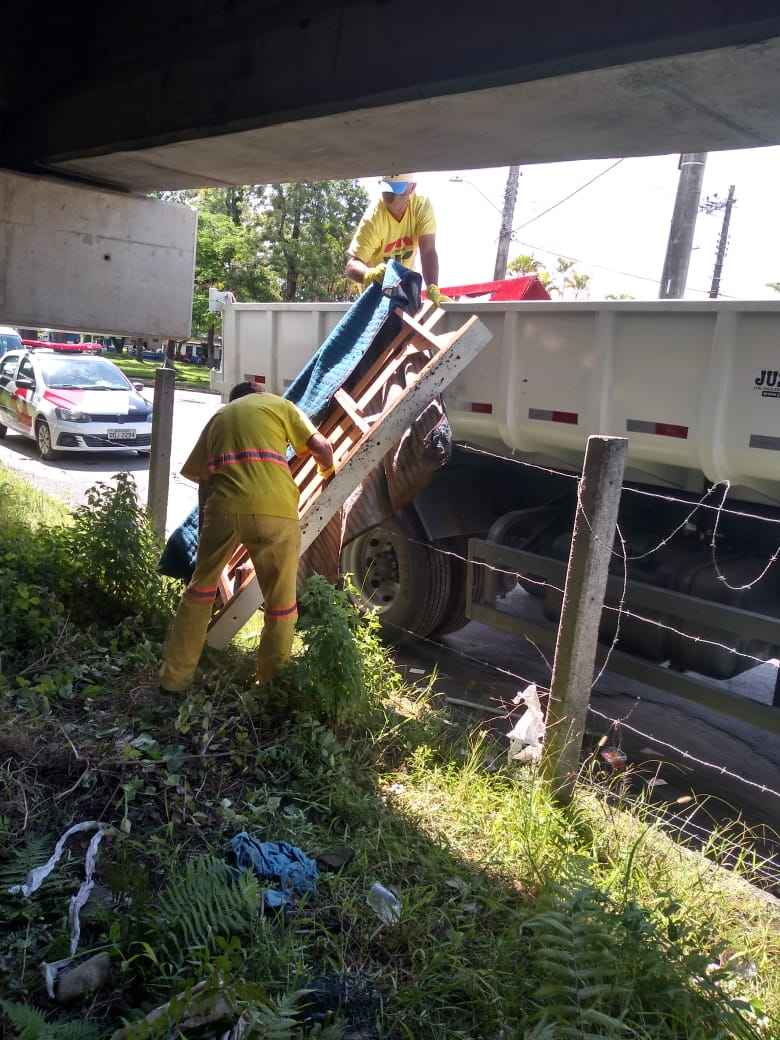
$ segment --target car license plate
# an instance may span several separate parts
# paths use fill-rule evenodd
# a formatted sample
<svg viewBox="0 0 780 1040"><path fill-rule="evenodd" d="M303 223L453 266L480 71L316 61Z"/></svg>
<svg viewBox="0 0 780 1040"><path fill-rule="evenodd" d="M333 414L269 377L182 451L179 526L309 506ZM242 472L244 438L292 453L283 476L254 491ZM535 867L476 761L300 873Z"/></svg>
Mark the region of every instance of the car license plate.
<svg viewBox="0 0 780 1040"><path fill-rule="evenodd" d="M136 437L136 429L108 429L107 434L107 440L134 440Z"/></svg>

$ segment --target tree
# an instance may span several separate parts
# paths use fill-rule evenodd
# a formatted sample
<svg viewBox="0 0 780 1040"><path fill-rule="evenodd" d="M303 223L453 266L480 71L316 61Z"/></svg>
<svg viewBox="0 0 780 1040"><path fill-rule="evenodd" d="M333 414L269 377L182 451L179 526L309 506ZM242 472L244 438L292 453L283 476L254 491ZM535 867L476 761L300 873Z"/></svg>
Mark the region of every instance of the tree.
<svg viewBox="0 0 780 1040"><path fill-rule="evenodd" d="M218 317L208 312L208 291L211 286L232 291L240 301L299 300L348 300L352 286L343 275L348 243L368 201L368 194L353 179L331 182L242 186L212 189L158 192L153 195L164 201L192 206L198 213L198 221L192 321L194 335L207 335L212 343Z"/></svg>
<svg viewBox="0 0 780 1040"><path fill-rule="evenodd" d="M543 267L542 262L530 254L520 254L511 261L507 266L507 270L510 275L525 276L537 274Z"/></svg>
<svg viewBox="0 0 780 1040"><path fill-rule="evenodd" d="M208 312L208 291L211 286L232 291L240 301L272 301L281 299L279 280L269 265L266 245L257 220L247 223L237 222L226 212L215 212L216 207L207 201L199 210L193 304L193 331L199 335L207 335L210 324L216 319Z"/></svg>
<svg viewBox="0 0 780 1040"><path fill-rule="evenodd" d="M766 284L766 286L776 292L780 293L780 282L771 282Z"/></svg>
<svg viewBox="0 0 780 1040"><path fill-rule="evenodd" d="M572 271L564 280L564 286L572 289L574 293L574 299L577 300L581 292L585 293L591 280L591 276L583 273Z"/></svg>
<svg viewBox="0 0 780 1040"><path fill-rule="evenodd" d="M542 262L531 254L521 254L514 258L509 264L507 269L510 274L519 276L536 275L549 293L564 297L569 290L573 294L574 300L579 299L581 293L587 295L587 290L591 280L591 276L574 270L575 261L564 257L558 257L555 275L551 274Z"/></svg>
<svg viewBox="0 0 780 1040"><path fill-rule="evenodd" d="M270 191L267 209L261 218L269 257L269 265L281 281L283 300L347 300L351 293L351 284L343 275L347 248L355 228L368 202L368 194L353 179L328 182L285 184L274 184Z"/></svg>

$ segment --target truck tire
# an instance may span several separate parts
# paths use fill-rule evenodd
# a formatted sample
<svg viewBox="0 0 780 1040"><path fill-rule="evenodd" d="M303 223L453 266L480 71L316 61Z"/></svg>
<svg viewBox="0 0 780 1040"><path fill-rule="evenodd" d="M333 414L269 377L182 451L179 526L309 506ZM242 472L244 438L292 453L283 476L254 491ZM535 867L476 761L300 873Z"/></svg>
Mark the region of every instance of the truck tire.
<svg viewBox="0 0 780 1040"><path fill-rule="evenodd" d="M343 550L341 564L342 573L350 573L361 601L376 608L385 634L392 642L401 643L415 635L426 637L439 627L449 601L451 590L450 558L421 543L423 539L409 534L395 517L351 541Z"/></svg>
<svg viewBox="0 0 780 1040"><path fill-rule="evenodd" d="M466 614L466 597L467 565L465 561L456 556L448 557L450 568L450 593L439 621L432 633L438 637L457 632L470 622ZM442 548L463 557L467 557L468 541L464 538L456 538L437 544Z"/></svg>

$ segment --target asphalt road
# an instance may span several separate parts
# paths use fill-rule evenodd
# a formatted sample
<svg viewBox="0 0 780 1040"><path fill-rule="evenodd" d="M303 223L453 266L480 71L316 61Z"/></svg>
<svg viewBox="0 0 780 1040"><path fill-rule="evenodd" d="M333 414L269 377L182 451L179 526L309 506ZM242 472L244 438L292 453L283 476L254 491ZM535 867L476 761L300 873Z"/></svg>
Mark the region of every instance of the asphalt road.
<svg viewBox="0 0 780 1040"><path fill-rule="evenodd" d="M41 460L34 442L10 431L0 443L0 463L25 475L40 488L74 506L81 504L88 489L98 481L108 481L120 471L130 472L137 483L141 502L145 504L148 490L149 458L133 452L118 450L110 454L90 453L64 453L50 463ZM179 472L203 426L220 405L220 399L216 395L178 389L175 393L171 481L169 495L167 531L172 531L197 503L197 487L180 476ZM154 390L146 389L143 395L153 401Z"/></svg>

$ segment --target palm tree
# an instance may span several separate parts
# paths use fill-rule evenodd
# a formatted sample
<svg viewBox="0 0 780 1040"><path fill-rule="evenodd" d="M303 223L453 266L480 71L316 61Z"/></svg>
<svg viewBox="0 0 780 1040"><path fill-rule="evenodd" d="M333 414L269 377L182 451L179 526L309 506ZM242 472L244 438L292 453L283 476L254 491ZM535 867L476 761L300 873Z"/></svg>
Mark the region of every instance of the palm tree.
<svg viewBox="0 0 780 1040"><path fill-rule="evenodd" d="M537 260L533 255L527 254L521 254L514 258L508 265L507 271L510 275L525 276L537 274L542 265L541 261Z"/></svg>

